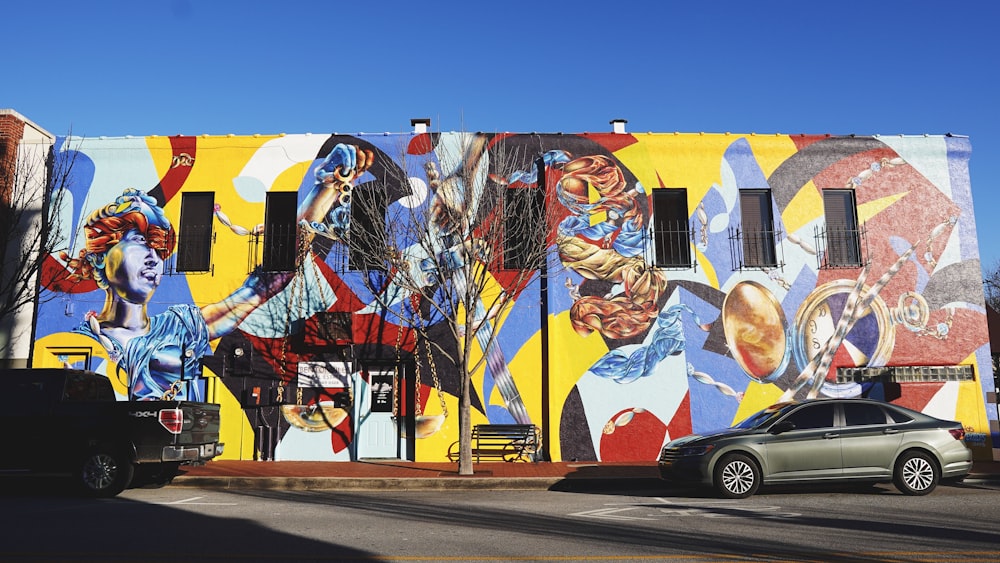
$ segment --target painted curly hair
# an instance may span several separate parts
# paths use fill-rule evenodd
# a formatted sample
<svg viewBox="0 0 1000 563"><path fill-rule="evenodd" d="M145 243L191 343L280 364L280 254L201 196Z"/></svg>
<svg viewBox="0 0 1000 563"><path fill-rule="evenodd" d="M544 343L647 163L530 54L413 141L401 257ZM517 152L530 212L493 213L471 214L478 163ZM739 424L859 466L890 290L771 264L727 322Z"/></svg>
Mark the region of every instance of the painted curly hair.
<svg viewBox="0 0 1000 563"><path fill-rule="evenodd" d="M130 231L135 230L144 236L149 247L155 250L161 259L165 260L173 253L176 241L176 232L154 199L138 190L130 188L125 190L115 201L94 211L84 225L85 241L85 248L80 250L78 258L70 259L66 253L62 256L73 273L69 276L71 280L94 279L100 287L106 289L108 285L105 269L105 259L108 251L119 242Z"/></svg>

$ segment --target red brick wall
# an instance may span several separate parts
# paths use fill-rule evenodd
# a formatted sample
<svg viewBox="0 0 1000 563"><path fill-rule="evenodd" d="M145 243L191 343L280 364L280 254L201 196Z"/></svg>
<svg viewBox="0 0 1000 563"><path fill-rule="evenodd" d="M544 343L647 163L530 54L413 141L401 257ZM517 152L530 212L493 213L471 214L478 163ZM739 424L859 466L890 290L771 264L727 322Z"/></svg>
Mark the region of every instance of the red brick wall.
<svg viewBox="0 0 1000 563"><path fill-rule="evenodd" d="M17 154L17 148L24 132L24 122L13 115L5 114L0 116L0 201L9 202L9 192L12 186Z"/></svg>

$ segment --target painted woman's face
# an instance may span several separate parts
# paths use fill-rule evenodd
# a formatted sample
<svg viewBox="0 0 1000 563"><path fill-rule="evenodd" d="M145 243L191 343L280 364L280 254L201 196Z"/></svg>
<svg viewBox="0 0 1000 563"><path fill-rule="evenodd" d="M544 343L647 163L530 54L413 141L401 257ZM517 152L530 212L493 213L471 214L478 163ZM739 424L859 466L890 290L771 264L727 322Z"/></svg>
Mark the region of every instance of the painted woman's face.
<svg viewBox="0 0 1000 563"><path fill-rule="evenodd" d="M115 245L107 253L105 270L112 290L121 298L129 302L140 304L147 303L160 283L163 271L163 262L155 251L147 245L145 237L137 231L131 230Z"/></svg>

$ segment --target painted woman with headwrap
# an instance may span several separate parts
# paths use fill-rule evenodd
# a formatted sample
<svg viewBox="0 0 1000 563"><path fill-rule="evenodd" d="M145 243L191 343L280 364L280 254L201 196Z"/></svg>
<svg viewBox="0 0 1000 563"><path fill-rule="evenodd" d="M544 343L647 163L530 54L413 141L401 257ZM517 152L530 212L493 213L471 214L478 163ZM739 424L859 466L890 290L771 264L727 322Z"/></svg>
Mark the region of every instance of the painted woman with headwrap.
<svg viewBox="0 0 1000 563"><path fill-rule="evenodd" d="M176 398L203 400L204 392L200 385L192 383L200 373L200 358L213 354L208 342L230 332L252 312L283 289L294 275L294 271L269 274L255 272L236 290L222 301L201 307L191 304L175 304L158 315L148 316L147 306L161 281L165 261L174 251L176 232L155 200L137 189L128 189L113 202L95 211L84 225L86 246L70 264L75 279L93 279L107 294L102 311L89 316L75 331L95 338L102 344L117 367L128 374L130 400L152 400ZM299 210L299 221L314 222L323 218L338 199L341 190L365 172L371 164L372 154L347 145L338 145L317 172L317 183Z"/></svg>

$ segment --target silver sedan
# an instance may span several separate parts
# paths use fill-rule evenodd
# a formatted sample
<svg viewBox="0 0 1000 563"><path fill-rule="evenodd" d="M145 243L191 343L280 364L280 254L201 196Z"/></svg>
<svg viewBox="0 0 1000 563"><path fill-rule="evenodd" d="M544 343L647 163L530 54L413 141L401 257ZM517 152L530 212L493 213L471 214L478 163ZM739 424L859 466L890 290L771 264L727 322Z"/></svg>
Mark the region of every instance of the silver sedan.
<svg viewBox="0 0 1000 563"><path fill-rule="evenodd" d="M964 441L965 432L961 423L942 420L896 405L865 399L819 399L776 404L759 412L730 428L710 433L691 435L671 441L663 447L659 459L660 474L666 480L696 482L712 486L725 498L745 498L754 494L762 484L844 480L891 482L906 495L926 495L942 480L962 480L972 468L972 453Z"/></svg>

